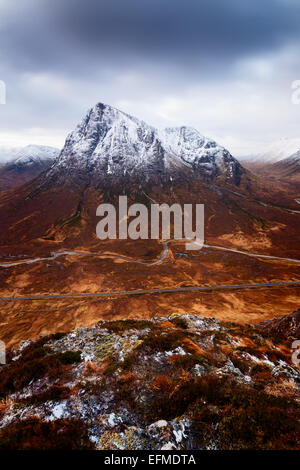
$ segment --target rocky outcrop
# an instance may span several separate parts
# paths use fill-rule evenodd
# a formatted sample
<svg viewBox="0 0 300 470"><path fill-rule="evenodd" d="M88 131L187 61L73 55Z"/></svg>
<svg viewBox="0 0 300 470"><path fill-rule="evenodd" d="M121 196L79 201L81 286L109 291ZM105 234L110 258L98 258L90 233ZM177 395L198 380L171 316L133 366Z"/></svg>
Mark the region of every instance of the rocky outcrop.
<svg viewBox="0 0 300 470"><path fill-rule="evenodd" d="M299 339L300 337L300 308L292 313L286 316L272 319L258 324L257 327L261 329L265 333L271 337L282 339L290 339L288 338Z"/></svg>
<svg viewBox="0 0 300 470"><path fill-rule="evenodd" d="M127 450L144 449L180 450L187 449L294 449L300 446L299 417L299 370L291 364L286 343L275 342L252 326L221 322L215 319L188 315L173 315L167 318L156 318L149 320L102 321L92 326L22 344L9 354L9 363L0 370L0 449L123 449Z"/></svg>

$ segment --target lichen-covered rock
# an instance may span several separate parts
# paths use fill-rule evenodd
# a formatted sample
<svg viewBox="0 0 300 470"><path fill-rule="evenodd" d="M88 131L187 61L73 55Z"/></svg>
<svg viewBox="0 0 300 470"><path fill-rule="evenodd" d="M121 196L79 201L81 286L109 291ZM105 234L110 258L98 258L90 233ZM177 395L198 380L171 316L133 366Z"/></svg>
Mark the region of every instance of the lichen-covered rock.
<svg viewBox="0 0 300 470"><path fill-rule="evenodd" d="M92 326L78 329L67 334L58 334L21 344L18 350L10 352L10 362L0 369L0 449L10 448L19 439L19 449L30 446L20 430L33 426L33 435L42 423L52 423L57 431L71 428L75 422L89 440L89 445L95 449L128 450L150 449L161 450L216 449L295 449L300 447L299 419L300 415L299 398L300 371L291 362L290 346L287 339L278 343L252 326L221 322L212 318L178 314L168 317L140 320L135 319L110 322L101 321Z"/></svg>

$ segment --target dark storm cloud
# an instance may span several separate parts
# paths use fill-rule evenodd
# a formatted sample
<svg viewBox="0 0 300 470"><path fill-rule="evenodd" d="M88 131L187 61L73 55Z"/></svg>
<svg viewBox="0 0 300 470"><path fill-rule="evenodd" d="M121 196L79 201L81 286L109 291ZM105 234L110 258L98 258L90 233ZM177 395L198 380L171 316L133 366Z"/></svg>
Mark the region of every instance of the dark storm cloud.
<svg viewBox="0 0 300 470"><path fill-rule="evenodd" d="M140 55L149 54L158 59L198 62L203 58L210 58L212 62L217 58L224 60L273 47L299 34L300 5L293 4L287 9L283 9L283 2L271 0L258 1L224 0L174 0L170 1L154 0L149 1L133 0L114 0L107 2L92 1L87 9L81 1L74 0L75 9L68 8L68 2L60 2L55 12L61 27L65 27L68 35L78 46L83 45L95 51L99 50L133 51Z"/></svg>
<svg viewBox="0 0 300 470"><path fill-rule="evenodd" d="M215 70L216 66L230 65L233 61L242 56L273 49L300 36L300 4L282 0L131 0L24 0L18 1L10 0L4 4L4 14L1 31L2 56L17 69L54 69L59 68L65 72L83 74L96 67L101 66L101 61L112 63L116 60L131 64L137 59L170 62L180 65L195 67L211 66Z"/></svg>
<svg viewBox="0 0 300 470"><path fill-rule="evenodd" d="M0 110L0 130L20 132L25 128L52 128L71 129L88 106L99 100L109 101L113 104L123 101L128 103L128 112L140 111L134 103L148 95L149 102L162 103L163 109L144 115L146 106L141 107L140 117L155 119L155 114L164 115L164 100L167 95L175 96L175 105L172 100L166 104L171 109L177 106L176 99L182 98L185 90L198 85L205 87L213 82L218 89L225 82L229 83L238 77L240 63L256 57L261 61L268 56L289 47L300 47L300 3L295 0L0 0L0 78L7 83L8 105ZM289 64L291 78L296 78L298 66L293 60ZM235 89L227 91L235 97ZM258 69L264 71L260 61ZM283 68L277 64L278 70Z"/></svg>

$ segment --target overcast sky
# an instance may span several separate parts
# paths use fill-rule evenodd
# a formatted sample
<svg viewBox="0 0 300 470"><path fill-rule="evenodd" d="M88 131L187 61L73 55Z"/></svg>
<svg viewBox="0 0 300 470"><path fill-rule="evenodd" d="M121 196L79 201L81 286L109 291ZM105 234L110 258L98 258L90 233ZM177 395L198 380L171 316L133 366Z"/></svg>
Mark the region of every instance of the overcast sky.
<svg viewBox="0 0 300 470"><path fill-rule="evenodd" d="M300 107L291 102L291 82L300 79L300 0L0 0L0 80L5 81L7 89L7 105L0 105L0 146L22 146L31 143L61 147L68 132L72 130L89 108L99 101L115 106L158 127L167 126L190 125L224 145L236 156L245 155L262 151L266 143L284 137L300 137Z"/></svg>

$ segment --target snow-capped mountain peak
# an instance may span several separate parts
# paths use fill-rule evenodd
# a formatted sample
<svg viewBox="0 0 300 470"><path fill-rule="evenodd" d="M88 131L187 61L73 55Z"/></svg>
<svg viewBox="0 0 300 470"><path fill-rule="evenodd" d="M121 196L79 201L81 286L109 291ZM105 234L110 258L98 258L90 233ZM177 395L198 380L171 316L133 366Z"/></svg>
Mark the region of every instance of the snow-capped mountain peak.
<svg viewBox="0 0 300 470"><path fill-rule="evenodd" d="M18 165L29 165L42 162L46 160L54 160L59 154L59 149L53 147L36 145L28 145L17 152L14 157L14 163Z"/></svg>
<svg viewBox="0 0 300 470"><path fill-rule="evenodd" d="M247 159L253 163L266 163L270 164L278 162L285 159L289 157L295 153L300 149L300 138L282 138L272 142L265 146L263 152L257 154Z"/></svg>
<svg viewBox="0 0 300 470"><path fill-rule="evenodd" d="M35 145L27 145L29 146L19 149L14 149L8 157L8 161L1 166L0 171L0 190L8 189L19 186L37 177L44 171L48 170L53 163L54 159L59 155L59 150L55 148L51 147Z"/></svg>
<svg viewBox="0 0 300 470"><path fill-rule="evenodd" d="M285 161L287 163L295 163L300 164L300 150L299 150L292 155L283 161Z"/></svg>
<svg viewBox="0 0 300 470"><path fill-rule="evenodd" d="M195 129L191 127L181 126L182 127L168 128L158 132L165 149L171 154L177 155L182 161L195 167L205 166L208 167L213 165L220 166L225 155L230 155L228 151L219 145L213 140L202 135Z"/></svg>
<svg viewBox="0 0 300 470"><path fill-rule="evenodd" d="M58 164L61 166L69 165L71 167L88 168L97 167L104 170L108 173L115 171L137 168L142 165L144 161L150 161L154 154L154 149L157 138L155 134L155 129L143 122L110 106L99 103L92 108L81 122L71 134L67 138L65 146L61 153Z"/></svg>
<svg viewBox="0 0 300 470"><path fill-rule="evenodd" d="M136 173L142 175L169 173L180 167L187 167L198 172L200 176L214 177L225 173L228 178L234 177L240 166L227 150L220 146L214 141L201 135L197 130L190 127L167 128L163 130L159 130L136 118L108 105L98 102L87 114L71 134L67 137L65 145L55 165L50 169L51 175L58 169L65 168L69 175L76 169L99 175L113 175L117 176Z"/></svg>

